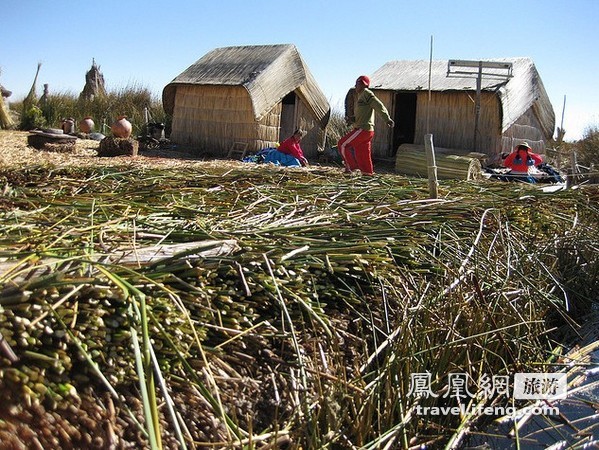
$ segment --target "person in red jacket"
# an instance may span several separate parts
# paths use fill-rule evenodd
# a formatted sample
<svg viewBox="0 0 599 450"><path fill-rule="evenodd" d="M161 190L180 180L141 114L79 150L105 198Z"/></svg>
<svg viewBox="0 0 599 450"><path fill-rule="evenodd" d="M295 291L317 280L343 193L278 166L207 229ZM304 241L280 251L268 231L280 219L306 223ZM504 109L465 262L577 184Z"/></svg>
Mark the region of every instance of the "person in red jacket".
<svg viewBox="0 0 599 450"><path fill-rule="evenodd" d="M542 156L532 152L532 150L528 143L524 142L518 145L517 145L513 152L506 157L503 163L504 166L511 169L509 175L515 180L536 183L535 174L540 173L540 172L537 168L543 161Z"/></svg>
<svg viewBox="0 0 599 450"><path fill-rule="evenodd" d="M281 142L277 149L280 152L294 157L300 162L302 166L307 166L308 162L304 155L300 145L300 140L304 137L305 133L302 129L296 129L293 135Z"/></svg>

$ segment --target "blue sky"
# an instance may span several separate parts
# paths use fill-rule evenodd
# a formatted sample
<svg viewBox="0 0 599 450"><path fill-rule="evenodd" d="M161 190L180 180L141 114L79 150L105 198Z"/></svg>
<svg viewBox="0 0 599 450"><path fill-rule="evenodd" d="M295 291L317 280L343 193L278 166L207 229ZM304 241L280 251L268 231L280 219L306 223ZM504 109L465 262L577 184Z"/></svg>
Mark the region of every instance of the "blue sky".
<svg viewBox="0 0 599 450"><path fill-rule="evenodd" d="M291 1L280 0L162 1L146 0L142 2L104 0L100 2L21 0L2 0L3 17L0 27L0 83L13 92L12 100L21 100L30 89L38 62L43 62L36 88L39 96L46 82L52 92L81 92L93 58L102 70L109 91L138 85L149 88L159 99L164 86L195 61L212 49L222 46L289 43L295 44L333 108L341 109L341 100L359 74L371 74L390 60L429 58L433 38L433 59L488 59L526 56L533 59L554 107L557 127L561 124L564 95L566 99L564 122L567 140L580 139L586 127L599 125L599 0L411 0L331 1L315 0Z"/></svg>

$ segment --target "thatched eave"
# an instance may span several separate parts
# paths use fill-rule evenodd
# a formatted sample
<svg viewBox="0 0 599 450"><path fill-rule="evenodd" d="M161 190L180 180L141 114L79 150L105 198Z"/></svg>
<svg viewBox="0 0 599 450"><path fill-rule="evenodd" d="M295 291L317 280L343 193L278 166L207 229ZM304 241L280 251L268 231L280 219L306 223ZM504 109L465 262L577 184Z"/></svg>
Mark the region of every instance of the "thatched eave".
<svg viewBox="0 0 599 450"><path fill-rule="evenodd" d="M502 124L502 133L507 130L524 114L529 110L533 111L537 118L542 132L546 139L551 139L553 135L555 127L555 112L539 75L534 65L530 59L526 58L519 58L514 65L514 79L504 86L499 89L499 93L503 111Z"/></svg>
<svg viewBox="0 0 599 450"><path fill-rule="evenodd" d="M163 107L168 114L173 113L176 89L180 85L218 85L243 86L248 92L252 103L255 119L259 120L287 95L291 92L297 92L319 121L328 120L330 109L328 102L301 57L296 47L292 44L245 46L219 48L211 51L183 72L163 89Z"/></svg>

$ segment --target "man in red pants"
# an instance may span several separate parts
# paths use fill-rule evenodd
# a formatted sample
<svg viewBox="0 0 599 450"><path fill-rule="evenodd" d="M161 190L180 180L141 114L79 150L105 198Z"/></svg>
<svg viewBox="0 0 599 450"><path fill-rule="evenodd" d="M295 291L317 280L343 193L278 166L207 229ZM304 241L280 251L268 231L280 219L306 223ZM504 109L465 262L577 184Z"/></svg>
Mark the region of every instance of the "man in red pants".
<svg viewBox="0 0 599 450"><path fill-rule="evenodd" d="M345 118L353 122L352 130L340 139L338 143L338 149L344 162L346 173L350 173L357 169L359 169L363 175L374 175L371 151L371 142L374 136L374 111L378 112L385 120L389 127L393 127L394 123L383 103L375 96L373 92L369 89L370 81L369 77L362 75L356 80L353 110L354 117Z"/></svg>

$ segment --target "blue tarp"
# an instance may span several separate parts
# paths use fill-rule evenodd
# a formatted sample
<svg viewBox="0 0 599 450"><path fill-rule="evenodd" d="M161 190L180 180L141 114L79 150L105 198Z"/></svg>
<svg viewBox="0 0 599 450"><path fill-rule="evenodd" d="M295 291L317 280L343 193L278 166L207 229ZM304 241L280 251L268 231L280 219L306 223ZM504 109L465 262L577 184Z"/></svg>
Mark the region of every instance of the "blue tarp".
<svg viewBox="0 0 599 450"><path fill-rule="evenodd" d="M274 148L267 148L260 151L255 155L250 156L243 159L244 162L265 163L271 163L277 165L292 167L301 167L300 161L296 158L290 155L288 155L279 151Z"/></svg>

